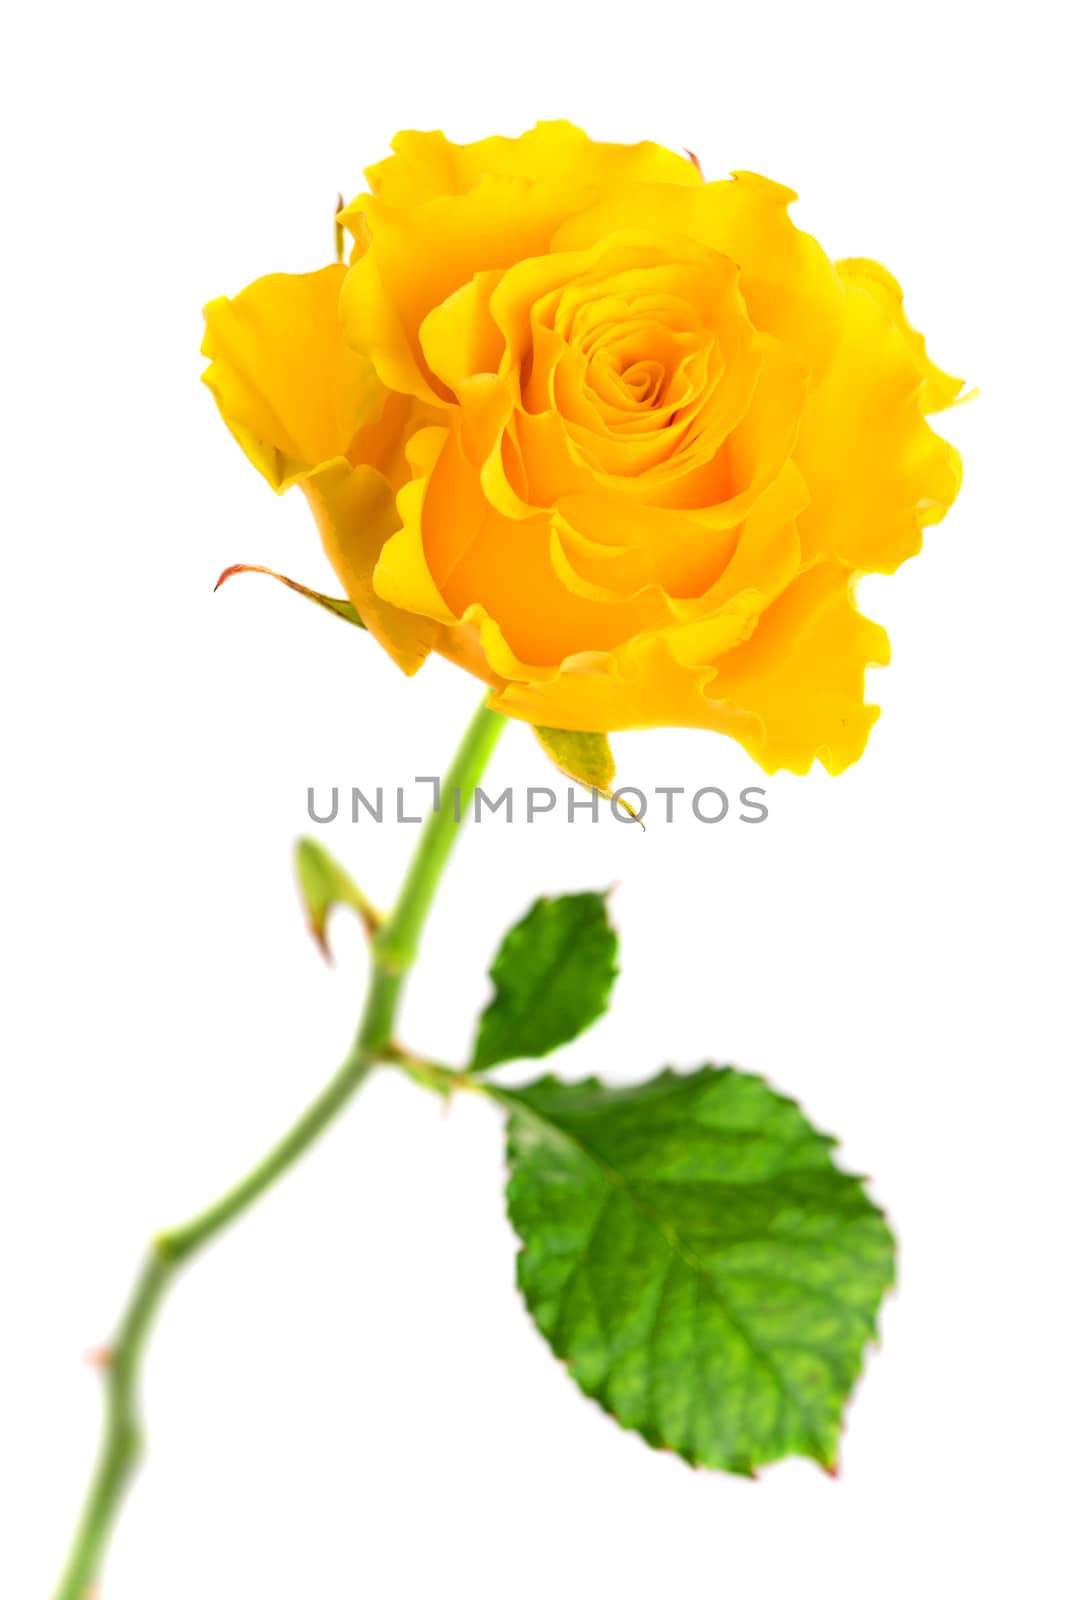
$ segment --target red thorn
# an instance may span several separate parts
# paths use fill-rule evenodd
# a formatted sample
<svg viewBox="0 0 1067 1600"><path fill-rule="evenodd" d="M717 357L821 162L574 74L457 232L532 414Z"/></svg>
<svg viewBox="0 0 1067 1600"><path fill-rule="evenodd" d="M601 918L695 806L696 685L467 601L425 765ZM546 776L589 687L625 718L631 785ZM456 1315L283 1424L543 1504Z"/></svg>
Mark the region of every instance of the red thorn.
<svg viewBox="0 0 1067 1600"><path fill-rule="evenodd" d="M85 1354L84 1359L87 1365L98 1371L106 1371L111 1367L114 1357L114 1351L107 1345L101 1345L88 1350Z"/></svg>

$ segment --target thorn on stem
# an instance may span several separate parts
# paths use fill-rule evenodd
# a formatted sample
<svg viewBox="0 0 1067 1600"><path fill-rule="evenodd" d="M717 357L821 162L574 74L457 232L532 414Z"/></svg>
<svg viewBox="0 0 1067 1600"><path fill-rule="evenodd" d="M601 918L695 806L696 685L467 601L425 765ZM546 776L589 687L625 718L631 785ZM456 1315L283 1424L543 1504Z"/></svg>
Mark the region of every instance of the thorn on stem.
<svg viewBox="0 0 1067 1600"><path fill-rule="evenodd" d="M98 1372L106 1372L112 1366L114 1358L114 1351L109 1345L100 1345L87 1350L84 1357L85 1363Z"/></svg>

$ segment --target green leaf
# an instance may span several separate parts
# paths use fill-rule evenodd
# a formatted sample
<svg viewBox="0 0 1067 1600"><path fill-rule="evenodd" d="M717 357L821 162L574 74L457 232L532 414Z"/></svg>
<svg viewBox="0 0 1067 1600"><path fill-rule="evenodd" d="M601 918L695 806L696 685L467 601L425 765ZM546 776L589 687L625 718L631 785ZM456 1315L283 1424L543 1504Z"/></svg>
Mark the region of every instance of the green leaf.
<svg viewBox="0 0 1067 1600"><path fill-rule="evenodd" d="M635 1088L609 1088L594 1079L570 1085L548 1076L517 1090L493 1085L490 1092L509 1108L509 1215L521 1240L518 1281L540 1331L588 1395L654 1446L670 1449L691 1462L751 1476L759 1465L793 1455L807 1455L831 1471L836 1463L843 1406L860 1371L865 1345L876 1337L876 1314L893 1276L893 1236L858 1178L837 1170L831 1157L833 1141L813 1129L797 1106L755 1077L730 1069L705 1067L687 1076L668 1071Z"/></svg>
<svg viewBox="0 0 1067 1600"><path fill-rule="evenodd" d="M373 935L381 922L381 916L350 876L317 840L305 837L297 841L295 852L295 862L299 889L306 909L310 931L325 958L329 961L332 957L327 938L327 921L335 906L346 905L352 908L360 918L368 935Z"/></svg>
<svg viewBox="0 0 1067 1600"><path fill-rule="evenodd" d="M253 564L238 563L226 568L221 574L215 585L216 592L233 576L245 573L259 573L273 578L295 592L343 620L361 628L366 628L356 609L348 600L325 595L267 567Z"/></svg>
<svg viewBox="0 0 1067 1600"><path fill-rule="evenodd" d="M503 940L490 972L497 993L482 1015L470 1070L480 1071L507 1060L542 1057L586 1029L605 1010L616 973L617 938L608 920L604 893L584 893L538 900Z"/></svg>

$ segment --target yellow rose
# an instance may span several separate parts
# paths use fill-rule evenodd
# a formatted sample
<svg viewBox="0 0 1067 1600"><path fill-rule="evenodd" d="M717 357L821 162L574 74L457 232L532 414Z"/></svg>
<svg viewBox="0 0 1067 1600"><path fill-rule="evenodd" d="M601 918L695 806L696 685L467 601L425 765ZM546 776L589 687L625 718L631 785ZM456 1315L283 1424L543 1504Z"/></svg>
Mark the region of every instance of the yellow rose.
<svg viewBox="0 0 1067 1600"><path fill-rule="evenodd" d="M852 593L859 574L891 571L920 548L922 527L941 519L960 487L960 459L924 419L954 402L962 384L936 369L904 314L898 284L873 261L834 262L788 219L791 192L751 173L707 184L693 162L653 144L597 144L566 122L459 147L438 134L403 133L341 219L355 239L351 262L302 277L271 277L207 308L208 383L240 444L277 490L299 482L311 501L331 564L367 626L407 672L434 649L489 683L497 710L540 727L596 733L657 726L705 727L736 737L766 770L807 771L815 757L834 773L859 758L878 709L864 703L865 666L889 659L885 631L858 613Z"/></svg>

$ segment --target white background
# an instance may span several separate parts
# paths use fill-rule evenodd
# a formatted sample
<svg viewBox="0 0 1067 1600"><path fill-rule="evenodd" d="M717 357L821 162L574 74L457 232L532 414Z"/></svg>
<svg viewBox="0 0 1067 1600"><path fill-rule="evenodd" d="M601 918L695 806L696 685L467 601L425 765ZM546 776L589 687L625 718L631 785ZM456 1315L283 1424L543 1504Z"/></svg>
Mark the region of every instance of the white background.
<svg viewBox="0 0 1067 1600"><path fill-rule="evenodd" d="M151 1455L121 1522L104 1590L107 1600L361 1600L694 1597L1062 1596L1062 1444L1064 1082L1058 1057L1063 787L1062 185L1051 160L1060 71L1044 5L530 5L25 5L5 35L4 459L4 961L0 1365L0 1596L46 1600L96 1445L99 1385L81 1356L107 1335L149 1231L200 1206L255 1157L322 1082L346 1046L366 965L355 928L338 923L332 973L306 939L289 868L309 785L392 784L441 769L478 690L439 662L409 684L361 637L260 578L211 594L224 564L257 560L333 588L302 501L277 501L239 455L199 383L200 304L269 270L309 270L330 259L335 191L351 196L398 126L438 127L468 139L567 114L598 136L691 147L710 176L753 167L800 190L795 216L836 254L874 254L896 271L937 359L982 387L982 399L944 422L967 461L963 497L917 562L863 587L865 608L890 628L896 659L871 685L885 711L862 764L841 778L772 779L765 826L483 826L461 842L404 1013L409 1040L449 1058L462 1055L496 938L535 895L614 882L625 966L612 1014L572 1050L568 1070L626 1079L712 1057L763 1071L844 1140L843 1160L873 1177L902 1240L902 1276L850 1418L839 1482L793 1462L748 1483L696 1472L646 1448L579 1397L534 1332L513 1287L513 1243L501 1209L501 1132L488 1105L438 1103L383 1075L307 1163L177 1285L150 1351L145 1398ZM761 777L738 749L707 734L664 732L616 740L624 780L738 788ZM415 829L337 824L320 832L378 897L393 889ZM510 729L491 774L515 785L550 781L525 729Z"/></svg>

